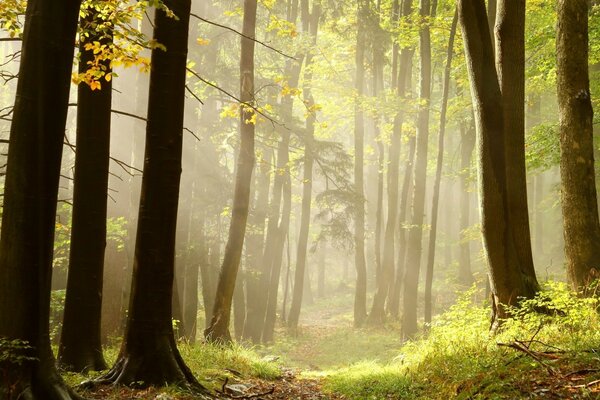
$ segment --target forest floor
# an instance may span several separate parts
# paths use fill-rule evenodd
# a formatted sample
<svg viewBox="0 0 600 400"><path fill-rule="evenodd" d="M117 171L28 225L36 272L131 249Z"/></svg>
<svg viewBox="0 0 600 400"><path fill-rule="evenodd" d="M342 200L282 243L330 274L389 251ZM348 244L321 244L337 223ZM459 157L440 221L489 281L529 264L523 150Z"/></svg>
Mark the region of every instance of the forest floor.
<svg viewBox="0 0 600 400"><path fill-rule="evenodd" d="M277 329L277 344L250 348L238 345L222 356L222 350L201 350L210 346L181 346L182 354L190 367L218 399L304 400L375 399L600 399L600 319L591 310L596 306L561 297L561 301L574 312L555 322L548 322L545 316L510 325L502 335L492 336L487 332L487 309L463 302L441 319L439 328L434 327L428 337L402 344L397 323L392 322L379 329L356 329L352 327L352 293L342 292L331 297L319 299L303 308L298 332L290 332L282 326ZM103 387L82 394L91 399L189 400L199 398L174 388L139 390ZM202 358L204 364L197 364Z"/></svg>

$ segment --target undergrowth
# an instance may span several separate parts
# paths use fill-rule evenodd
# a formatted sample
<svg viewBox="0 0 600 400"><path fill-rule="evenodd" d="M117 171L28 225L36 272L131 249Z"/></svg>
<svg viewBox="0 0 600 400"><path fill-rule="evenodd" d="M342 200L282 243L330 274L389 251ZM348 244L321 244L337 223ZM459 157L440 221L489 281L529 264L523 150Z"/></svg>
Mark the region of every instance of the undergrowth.
<svg viewBox="0 0 600 400"><path fill-rule="evenodd" d="M252 350L237 344L224 346L206 343L200 343L193 346L183 343L179 343L178 348L187 365L194 374L201 384L213 392L220 389L226 380L231 383L257 378L269 380L277 379L281 374L281 369L278 364L262 357ZM184 389L176 387L158 388L149 388L146 393L124 387L100 388L100 393L95 388L92 398L112 399L133 398L153 398L160 393L172 395L179 399L196 398ZM76 386L80 383L93 378L102 374L97 372L84 375L73 373L63 373L65 378L69 385ZM109 365L114 362L118 354L118 347L110 347L105 349L104 353Z"/></svg>
<svg viewBox="0 0 600 400"><path fill-rule="evenodd" d="M543 397L547 393L551 398L600 398L598 390L600 373L600 321L597 311L598 299L577 297L564 283L548 282L536 299L524 301L519 309L514 310L514 317L504 322L502 331L493 336L489 331L489 307L473 303L474 290L464 294L450 310L437 318L426 336L403 344L395 359L386 363L372 361L360 362L345 368L310 374L324 377L324 390L341 394L350 399L504 399ZM536 309L553 310L552 315L536 313Z"/></svg>

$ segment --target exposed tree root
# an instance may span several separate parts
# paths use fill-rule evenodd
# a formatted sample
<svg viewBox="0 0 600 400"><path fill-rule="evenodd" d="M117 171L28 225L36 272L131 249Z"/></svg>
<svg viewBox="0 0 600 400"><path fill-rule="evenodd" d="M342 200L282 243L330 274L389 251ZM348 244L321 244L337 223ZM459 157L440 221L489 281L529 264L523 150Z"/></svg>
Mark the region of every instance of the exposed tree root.
<svg viewBox="0 0 600 400"><path fill-rule="evenodd" d="M82 388L90 389L98 385L122 385L141 389L153 386L177 385L188 390L201 399L211 399L216 398L206 388L199 383L182 359L172 339L167 345L155 346L153 351L142 351L141 346L135 346L129 351L122 351L117 361L111 369L104 375L95 380L87 381L81 384Z"/></svg>

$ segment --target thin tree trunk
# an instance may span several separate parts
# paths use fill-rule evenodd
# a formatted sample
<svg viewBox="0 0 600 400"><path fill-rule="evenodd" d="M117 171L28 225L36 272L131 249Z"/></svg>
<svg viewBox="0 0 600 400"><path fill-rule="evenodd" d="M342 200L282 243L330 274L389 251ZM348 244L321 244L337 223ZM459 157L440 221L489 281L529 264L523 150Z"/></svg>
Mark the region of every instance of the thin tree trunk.
<svg viewBox="0 0 600 400"><path fill-rule="evenodd" d="M470 225L470 204L471 202L469 190L469 179L471 175L471 162L473 150L475 146L475 126L470 123L468 127L465 123L461 123L461 133L460 154L461 158L460 185L460 205L459 220L460 228L459 261L458 282L465 286L470 286L473 282L473 276L471 268L471 261L470 242L465 235Z"/></svg>
<svg viewBox="0 0 600 400"><path fill-rule="evenodd" d="M354 128L354 149L355 153L354 168L354 190L357 196L355 219L355 234L354 238L355 252L355 266L357 273L357 277L354 302L354 326L358 327L362 325L367 316L366 303L367 279L365 253L365 226L364 162L364 116L360 104L361 98L364 94L364 70L365 34L363 26L366 20L367 5L359 0L357 13L358 19L356 55L355 62L356 66L355 89L356 90ZM375 250L379 255L379 247ZM379 242L376 238L376 247ZM379 269L379 261L376 265Z"/></svg>
<svg viewBox="0 0 600 400"><path fill-rule="evenodd" d="M562 210L564 222L565 255L569 280L576 290L586 290L593 279L597 279L600 262L600 231L595 180L593 145L593 111L589 83L588 54L588 19L589 5L587 0L558 0L557 46L557 85L559 105L560 141L561 160L560 165L562 193Z"/></svg>
<svg viewBox="0 0 600 400"><path fill-rule="evenodd" d="M402 326L404 337L413 337L418 330L417 321L418 288L422 248L422 238L427 170L427 152L428 148L431 78L431 44L429 23L424 23L421 27L419 36L420 60L420 75L419 96L420 102L417 125L416 147L411 225L409 229L407 247L408 252L406 260ZM430 0L420 0L420 16L425 19L430 16L431 10Z"/></svg>
<svg viewBox="0 0 600 400"><path fill-rule="evenodd" d="M399 161L401 146L403 111L399 110L396 114L389 152L388 169L388 191L387 218L384 239L381 273L378 277L376 291L371 309L367 321L371 325L381 325L385 320L385 302L394 286L395 265L394 260L394 242L396 227L398 207ZM397 88L397 93L400 98L405 97L412 58L414 50L409 48L402 48L400 56ZM412 0L404 0L402 7L402 17L409 16L412 12Z"/></svg>
<svg viewBox="0 0 600 400"><path fill-rule="evenodd" d="M240 135L241 139L233 203L233 209L228 240L218 283L215 303L210 326L204 331L207 340L226 342L232 341L229 331L229 323L232 301L243 245L249 206L250 187L254 163L254 138L255 128L254 124L246 122L252 119L254 111L243 105L240 110ZM251 38L255 38L257 0L244 0L244 16L242 32L245 36L241 38L240 78L240 98L243 104L252 104L254 100L254 42Z"/></svg>
<svg viewBox="0 0 600 400"><path fill-rule="evenodd" d="M35 400L57 399L66 400L80 398L67 388L56 369L49 338L49 319L54 230L63 141L66 122L75 35L80 1L70 0L60 3L35 0L28 0L17 89L10 134L10 146L7 163L0 242L0 337L9 340L19 340L31 347L15 355L30 358L19 358L18 362L4 361L2 366L3 380L0 386L0 397L9 400L20 398Z"/></svg>
<svg viewBox="0 0 600 400"><path fill-rule="evenodd" d="M264 309L257 299L265 297L261 292L265 291L266 287L261 284L263 250L265 239L265 222L268 210L269 190L270 183L271 163L270 152L265 151L259 165L259 173L256 179L256 195L252 212L249 217L250 234L248 237L246 246L247 250L246 263L246 302L247 306L243 334L243 339L250 340L255 344L260 342L264 321Z"/></svg>
<svg viewBox="0 0 600 400"><path fill-rule="evenodd" d="M438 141L438 153L436 163L436 173L433 190L433 194L431 218L431 228L429 238L425 288L425 324L430 324L432 317L432 292L433 274L435 258L435 248L437 235L438 213L440 187L444 150L444 138L446 126L446 118L450 81L450 77L454 46L454 40L456 31L458 16L457 11L455 11L451 27L448 44L446 64L444 72L442 95L442 103L440 115L440 127Z"/></svg>
<svg viewBox="0 0 600 400"><path fill-rule="evenodd" d="M316 118L316 111L312 109L315 103L312 94L312 64L313 56L310 52L306 57L306 68L303 93L306 106L309 111L306 121L306 127L303 184L302 207L300 230L298 240L294 286L291 305L287 323L289 328L293 330L297 329L299 320L304 288L304 282L306 266L306 260L311 209L312 195L312 187L314 155L315 150L314 145L314 134ZM314 4L309 20L309 32L312 37L314 47L316 43L318 30L318 26L321 13L321 8L320 4Z"/></svg>
<svg viewBox="0 0 600 400"><path fill-rule="evenodd" d="M269 295L266 312L263 332L262 341L267 343L273 341L274 330L276 319L277 302L279 282L280 278L284 247L286 239L289 238L289 226L292 203L291 177L289 171L285 176L285 181L282 189L283 193L283 199L282 218L278 230L278 234L276 238L275 257L273 261L271 274L269 284ZM288 242L287 276L289 273L290 263L289 248L289 240ZM285 300L284 302L284 310L285 308Z"/></svg>

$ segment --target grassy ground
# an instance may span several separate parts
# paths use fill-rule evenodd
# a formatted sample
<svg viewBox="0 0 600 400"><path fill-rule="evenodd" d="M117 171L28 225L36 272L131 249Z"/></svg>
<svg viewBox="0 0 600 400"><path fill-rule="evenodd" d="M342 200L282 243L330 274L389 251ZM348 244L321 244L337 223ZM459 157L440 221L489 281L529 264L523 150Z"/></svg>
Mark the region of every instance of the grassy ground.
<svg viewBox="0 0 600 400"><path fill-rule="evenodd" d="M399 326L393 322L380 329L353 329L351 317L352 293L341 293L330 298L322 299L303 310L300 329L293 335L280 326L277 332L277 343L271 346L250 348L239 345L228 348L206 345L180 346L182 354L200 381L214 393L221 391L224 381L246 385L246 396L266 392L274 387L274 393L258 397L263 399L463 399L600 399L600 319L597 312L598 300L576 298L563 284L549 283L540 297L515 310L515 318L505 322L502 331L494 335L489 332L489 311L473 291L462 296L448 312L436 318L427 335L406 343L401 342ZM121 388L106 388L85 394L97 399L170 399L187 400L195 397L179 389L137 391ZM553 315L539 314L531 310L541 307L554 311ZM67 375L70 384L76 384L84 378L78 375ZM114 360L116 349L107 349L107 357Z"/></svg>

